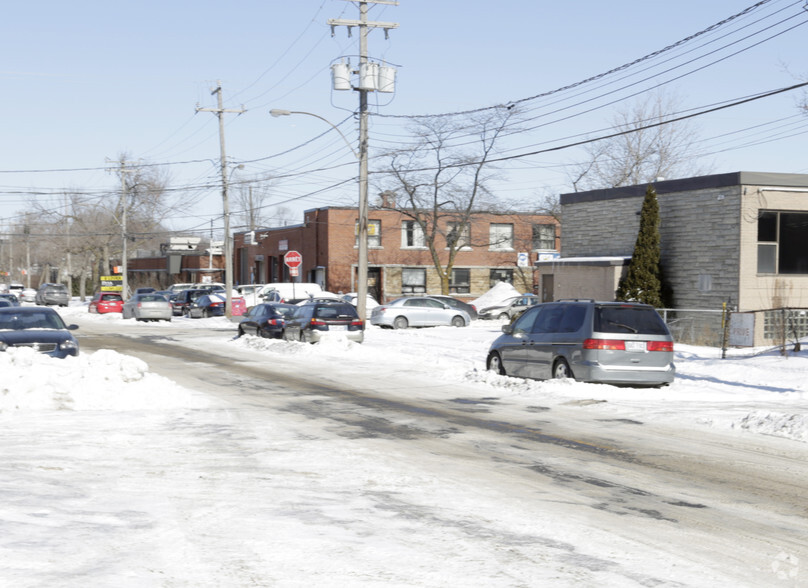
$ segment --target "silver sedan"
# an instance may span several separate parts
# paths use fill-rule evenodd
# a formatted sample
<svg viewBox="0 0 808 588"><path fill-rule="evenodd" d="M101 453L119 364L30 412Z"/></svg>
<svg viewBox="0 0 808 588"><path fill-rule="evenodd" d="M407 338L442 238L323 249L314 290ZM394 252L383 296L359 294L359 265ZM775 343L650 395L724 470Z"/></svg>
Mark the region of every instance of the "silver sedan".
<svg viewBox="0 0 808 588"><path fill-rule="evenodd" d="M428 297L404 297L373 308L370 321L374 325L399 329L410 327L443 326L463 327L469 325L471 320L468 314L463 310L454 308L436 299Z"/></svg>
<svg viewBox="0 0 808 588"><path fill-rule="evenodd" d="M122 319L134 318L138 321L159 320L171 321L173 314L173 309L168 299L161 295L152 293L136 294L124 303L122 310Z"/></svg>

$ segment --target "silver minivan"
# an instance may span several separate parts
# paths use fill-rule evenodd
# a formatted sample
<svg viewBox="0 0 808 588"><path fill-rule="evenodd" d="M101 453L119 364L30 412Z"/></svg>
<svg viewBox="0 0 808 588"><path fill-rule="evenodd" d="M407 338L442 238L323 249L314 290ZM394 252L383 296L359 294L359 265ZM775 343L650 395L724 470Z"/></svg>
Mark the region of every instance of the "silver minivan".
<svg viewBox="0 0 808 588"><path fill-rule="evenodd" d="M673 339L664 321L652 306L637 303L570 300L540 304L528 309L512 323L502 326L503 334L492 343L487 358L487 368L503 375L535 379L572 378L581 381L622 385L653 386L667 385L674 380Z"/></svg>

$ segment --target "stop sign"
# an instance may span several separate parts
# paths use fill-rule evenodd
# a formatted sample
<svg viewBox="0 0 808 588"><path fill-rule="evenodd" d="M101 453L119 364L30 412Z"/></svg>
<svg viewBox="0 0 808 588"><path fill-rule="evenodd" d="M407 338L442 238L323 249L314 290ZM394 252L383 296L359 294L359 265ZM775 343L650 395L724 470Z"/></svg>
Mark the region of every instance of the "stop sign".
<svg viewBox="0 0 808 588"><path fill-rule="evenodd" d="M293 250L287 252L284 256L284 262L287 266L291 268L295 268L299 267L302 263L302 255L298 252Z"/></svg>

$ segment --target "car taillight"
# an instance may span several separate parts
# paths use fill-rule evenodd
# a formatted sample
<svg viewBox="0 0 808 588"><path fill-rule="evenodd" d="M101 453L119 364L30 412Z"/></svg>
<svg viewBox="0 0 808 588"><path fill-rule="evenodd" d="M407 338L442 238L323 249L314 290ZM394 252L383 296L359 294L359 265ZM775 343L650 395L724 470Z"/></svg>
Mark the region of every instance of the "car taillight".
<svg viewBox="0 0 808 588"><path fill-rule="evenodd" d="M649 341L647 344L647 351L652 351L673 352L673 342L667 341Z"/></svg>
<svg viewBox="0 0 808 588"><path fill-rule="evenodd" d="M284 324L282 319L268 319L267 324L270 325L275 326Z"/></svg>
<svg viewBox="0 0 808 588"><path fill-rule="evenodd" d="M586 349L609 350L625 350L625 342L622 340L596 339L589 338L583 342L583 348Z"/></svg>
<svg viewBox="0 0 808 588"><path fill-rule="evenodd" d="M220 306L224 304L223 302L213 302L209 305L212 307L216 307Z"/></svg>
<svg viewBox="0 0 808 588"><path fill-rule="evenodd" d="M311 326L325 326L327 322L320 320L312 318L310 322Z"/></svg>
<svg viewBox="0 0 808 588"><path fill-rule="evenodd" d="M357 319L358 320L353 320L349 326L354 327L363 328L364 324L364 321Z"/></svg>

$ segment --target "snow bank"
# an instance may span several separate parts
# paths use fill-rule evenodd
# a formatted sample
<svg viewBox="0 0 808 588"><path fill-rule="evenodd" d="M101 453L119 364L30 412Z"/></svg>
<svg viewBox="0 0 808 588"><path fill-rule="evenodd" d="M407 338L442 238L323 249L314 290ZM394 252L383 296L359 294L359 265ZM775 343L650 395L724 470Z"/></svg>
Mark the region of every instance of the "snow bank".
<svg viewBox="0 0 808 588"><path fill-rule="evenodd" d="M139 359L108 350L62 359L55 359L28 348L12 348L0 354L0 415L16 411L57 410L154 410L210 406L210 402L201 394L183 388L164 377L149 372L147 364Z"/></svg>

